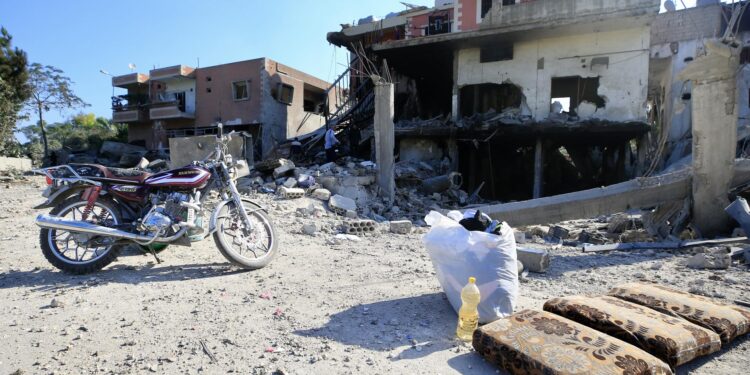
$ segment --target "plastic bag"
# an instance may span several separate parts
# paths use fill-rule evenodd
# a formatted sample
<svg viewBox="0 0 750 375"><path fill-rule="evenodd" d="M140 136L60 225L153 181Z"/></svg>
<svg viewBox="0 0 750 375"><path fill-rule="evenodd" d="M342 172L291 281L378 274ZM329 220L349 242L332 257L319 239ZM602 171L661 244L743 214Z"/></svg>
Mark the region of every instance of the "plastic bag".
<svg viewBox="0 0 750 375"><path fill-rule="evenodd" d="M478 308L480 323L487 323L511 315L516 305L519 288L515 237L512 228L506 223L502 223L500 235L466 230L454 219L465 217L460 212L450 212L447 217L433 210L425 218L426 223L431 226L431 230L422 238L433 264L438 280L456 313L461 306L460 292L471 276L475 277L481 293L481 301Z"/></svg>

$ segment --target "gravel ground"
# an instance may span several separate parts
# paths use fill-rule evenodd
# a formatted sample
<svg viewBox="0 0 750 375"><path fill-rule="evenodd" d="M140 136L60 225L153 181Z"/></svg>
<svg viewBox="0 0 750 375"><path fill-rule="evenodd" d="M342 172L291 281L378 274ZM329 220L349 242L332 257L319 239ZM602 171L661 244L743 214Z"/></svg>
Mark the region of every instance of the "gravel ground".
<svg viewBox="0 0 750 375"><path fill-rule="evenodd" d="M266 195L258 198L269 207L280 234L281 253L267 268L245 273L228 265L209 239L188 248L170 247L160 256L164 262L156 265L152 256L126 255L99 273L85 276L68 276L51 267L41 254L32 206L41 200L41 179L0 187L0 244L4 244L0 257L0 334L0 375L18 371L31 374L150 373L334 374L341 373L487 374L499 372L466 346L453 340L456 316L442 293L420 239L425 230L420 228L410 235L393 235L381 224L377 233L352 242L332 240L341 221L333 217L309 218L296 212L315 200L275 201ZM555 257L547 274L531 274L523 282L517 308L540 308L547 299L563 295L604 293L616 284L637 279L651 280L721 298L750 300L750 274L745 266L734 266L726 271L698 271L683 267L688 254L653 251L584 254L571 247L551 248ZM709 374L743 373L750 341L744 337L720 353L679 368L680 373ZM321 229L313 236L301 233L303 224L313 222Z"/></svg>

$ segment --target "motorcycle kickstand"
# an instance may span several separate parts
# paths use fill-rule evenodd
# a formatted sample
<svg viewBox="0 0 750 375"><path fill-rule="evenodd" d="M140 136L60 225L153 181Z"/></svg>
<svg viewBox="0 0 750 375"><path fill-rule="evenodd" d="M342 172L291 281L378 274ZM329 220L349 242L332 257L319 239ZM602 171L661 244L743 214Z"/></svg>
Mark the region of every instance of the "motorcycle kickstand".
<svg viewBox="0 0 750 375"><path fill-rule="evenodd" d="M155 251L151 246L143 246L146 247L148 249L155 259L157 263L157 264L161 264L162 262L158 256L157 255Z"/></svg>

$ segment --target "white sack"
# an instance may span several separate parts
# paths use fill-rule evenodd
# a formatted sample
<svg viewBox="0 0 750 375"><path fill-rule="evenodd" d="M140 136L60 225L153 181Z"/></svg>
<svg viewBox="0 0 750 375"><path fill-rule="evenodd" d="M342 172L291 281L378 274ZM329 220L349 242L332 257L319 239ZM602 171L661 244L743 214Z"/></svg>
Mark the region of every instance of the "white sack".
<svg viewBox="0 0 750 375"><path fill-rule="evenodd" d="M423 240L436 272L437 277L453 308L457 313L461 306L460 292L471 276L475 277L481 293L481 301L478 309L480 323L487 323L511 315L515 307L519 288L515 237L512 228L506 223L502 224L500 235L467 230L456 221L432 210L425 218L426 223L431 226L431 230L424 236ZM450 212L449 217L464 218L460 213Z"/></svg>

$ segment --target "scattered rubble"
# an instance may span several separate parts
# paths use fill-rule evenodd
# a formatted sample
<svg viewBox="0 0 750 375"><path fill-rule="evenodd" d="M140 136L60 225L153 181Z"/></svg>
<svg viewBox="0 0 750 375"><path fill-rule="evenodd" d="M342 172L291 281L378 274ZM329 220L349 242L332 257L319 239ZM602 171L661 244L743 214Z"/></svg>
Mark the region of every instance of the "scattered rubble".
<svg viewBox="0 0 750 375"><path fill-rule="evenodd" d="M726 247L721 247L717 248L702 248L703 252L694 255L687 260L686 266L690 268L699 269L728 269L732 263L732 258Z"/></svg>

